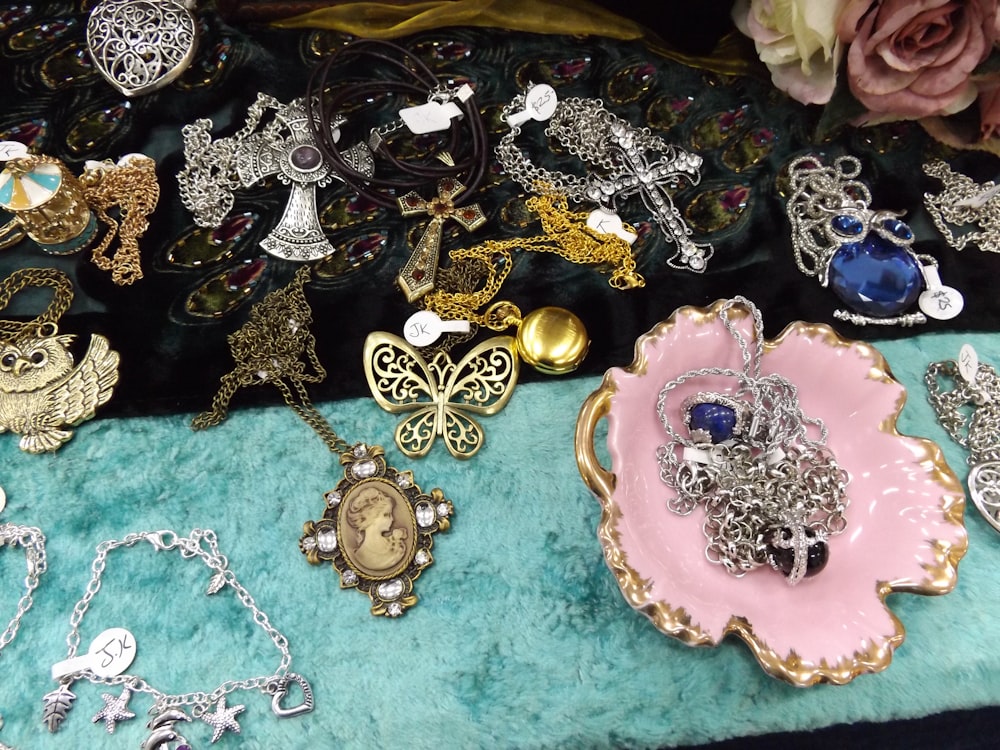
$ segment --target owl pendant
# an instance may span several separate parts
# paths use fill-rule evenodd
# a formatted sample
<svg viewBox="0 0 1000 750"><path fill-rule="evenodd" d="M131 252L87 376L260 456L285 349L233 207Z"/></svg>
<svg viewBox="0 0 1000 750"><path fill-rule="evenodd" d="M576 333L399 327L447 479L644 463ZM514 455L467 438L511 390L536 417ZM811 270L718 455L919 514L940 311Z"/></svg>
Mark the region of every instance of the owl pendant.
<svg viewBox="0 0 1000 750"><path fill-rule="evenodd" d="M21 436L20 449L32 453L53 452L72 437L71 427L94 417L96 408L110 399L118 379L119 354L111 349L105 336L94 334L83 360L76 367L70 348L74 335L58 335L55 324L46 324L42 333L51 335L23 336L14 340L0 341L0 433L10 431Z"/></svg>

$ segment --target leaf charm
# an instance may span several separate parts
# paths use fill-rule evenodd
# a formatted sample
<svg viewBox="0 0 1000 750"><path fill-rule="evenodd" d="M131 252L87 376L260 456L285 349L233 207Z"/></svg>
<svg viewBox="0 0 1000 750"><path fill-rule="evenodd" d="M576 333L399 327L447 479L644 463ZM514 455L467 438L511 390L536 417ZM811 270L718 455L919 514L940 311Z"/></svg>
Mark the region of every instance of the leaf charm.
<svg viewBox="0 0 1000 750"><path fill-rule="evenodd" d="M223 572L220 571L213 575L206 592L207 595L214 595L226 585L226 579Z"/></svg>
<svg viewBox="0 0 1000 750"><path fill-rule="evenodd" d="M56 732L64 720L73 703L76 699L76 695L71 691L66 683L61 683L58 688L46 694L43 698L43 721L52 733Z"/></svg>

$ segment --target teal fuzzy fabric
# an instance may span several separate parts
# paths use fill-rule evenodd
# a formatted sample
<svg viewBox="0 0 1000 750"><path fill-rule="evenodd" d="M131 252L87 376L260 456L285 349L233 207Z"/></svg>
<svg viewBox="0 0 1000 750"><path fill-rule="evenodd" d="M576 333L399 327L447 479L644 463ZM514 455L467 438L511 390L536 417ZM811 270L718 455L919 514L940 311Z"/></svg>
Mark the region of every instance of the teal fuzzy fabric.
<svg viewBox="0 0 1000 750"><path fill-rule="evenodd" d="M90 720L103 705L100 694L120 691L76 682L77 702L58 734L49 734L41 722L42 695L54 687L49 666L65 657L70 615L88 580L96 543L140 530L213 528L236 575L290 642L294 670L309 678L315 693L316 710L302 717L278 720L258 691L229 695L229 705L244 704L241 735L226 734L216 747L269 748L476 747L567 748L655 747L851 722L921 716L955 708L1000 704L1000 655L991 636L1000 617L1000 539L968 504L969 551L960 566L958 588L942 598L895 594L888 601L908 631L886 672L859 677L847 685L797 689L764 674L743 644L731 638L716 648L690 648L662 634L624 603L595 535L600 509L579 478L572 445L576 414L598 377L522 385L503 412L483 421L488 444L469 462L454 461L439 444L424 461L407 462L391 442L396 420L367 399L322 404L320 408L345 439L385 445L391 466L412 469L425 492L438 485L456 505L452 529L435 537L434 563L415 583L420 602L399 620L371 617L367 596L341 588L330 567L309 566L297 546L304 521L321 517L324 492L334 486L343 470L314 434L285 407L237 411L218 428L192 433L186 416L91 421L57 455L22 455L12 435L0 435L0 481L9 497L2 521L41 526L48 539L49 567L16 639L0 656L0 741L16 748L137 747L144 738L148 696L134 694L130 706L137 718L120 723L112 738ZM128 627L138 639L138 655L130 670L164 692L211 690L224 681L271 674L279 653L229 589L208 597L209 570L200 562L144 544L110 553L102 587L81 627L83 645L108 626ZM922 375L928 362L955 356L964 340L973 343L983 360L1000 364L999 337L927 334L878 346L909 393L899 430L935 439L964 483L966 454L937 425L926 401ZM0 548L0 626L13 613L25 570L19 549ZM208 748L211 728L198 721L183 728L194 747ZM822 617L824 613L800 612L789 617Z"/></svg>

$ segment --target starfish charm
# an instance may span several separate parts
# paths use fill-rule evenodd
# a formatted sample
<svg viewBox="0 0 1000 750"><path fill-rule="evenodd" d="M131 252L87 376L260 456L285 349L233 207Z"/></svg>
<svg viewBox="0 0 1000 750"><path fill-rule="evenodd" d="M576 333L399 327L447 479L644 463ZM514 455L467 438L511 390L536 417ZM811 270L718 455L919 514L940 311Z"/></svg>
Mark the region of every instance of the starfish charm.
<svg viewBox="0 0 1000 750"><path fill-rule="evenodd" d="M107 693L102 694L105 705L91 720L95 723L104 720L106 731L110 734L114 733L117 722L133 718L135 714L127 709L128 702L131 696L130 688L125 687L121 695L117 697Z"/></svg>
<svg viewBox="0 0 1000 750"><path fill-rule="evenodd" d="M215 705L214 713L203 713L200 718L214 728L211 743L215 743L225 731L232 731L239 734L241 730L235 717L246 709L243 704L226 708L226 697L222 696Z"/></svg>

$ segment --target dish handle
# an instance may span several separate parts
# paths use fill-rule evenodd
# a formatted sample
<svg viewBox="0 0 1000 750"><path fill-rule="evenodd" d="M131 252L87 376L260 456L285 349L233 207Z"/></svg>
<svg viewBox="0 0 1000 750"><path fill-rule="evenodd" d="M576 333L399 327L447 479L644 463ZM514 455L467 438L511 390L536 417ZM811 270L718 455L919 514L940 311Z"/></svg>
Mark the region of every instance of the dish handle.
<svg viewBox="0 0 1000 750"><path fill-rule="evenodd" d="M584 481L593 493L600 498L607 499L611 497L615 489L616 483L616 476L601 465L594 449L594 438L598 421L609 413L611 404L612 390L606 387L602 387L593 393L585 400L577 421L575 436L575 450L578 468Z"/></svg>

